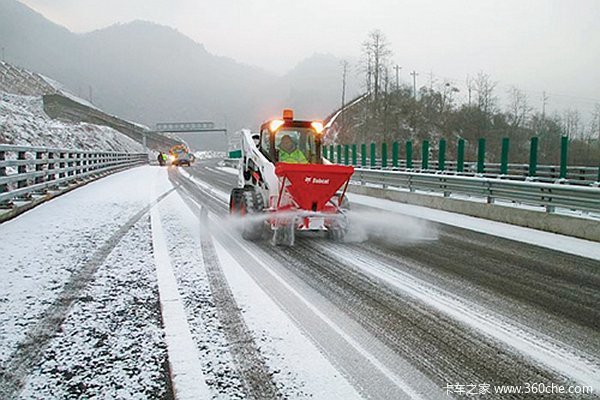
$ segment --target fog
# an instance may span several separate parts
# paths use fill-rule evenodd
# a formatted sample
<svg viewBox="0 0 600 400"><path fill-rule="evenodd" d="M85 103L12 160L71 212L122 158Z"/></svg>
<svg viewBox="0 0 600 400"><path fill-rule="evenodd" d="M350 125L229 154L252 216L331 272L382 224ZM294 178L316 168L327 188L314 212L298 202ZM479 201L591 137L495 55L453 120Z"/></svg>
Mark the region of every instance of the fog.
<svg viewBox="0 0 600 400"><path fill-rule="evenodd" d="M78 0L24 0L23 2L76 32L86 32L119 22L144 19L171 26L204 45L208 51L282 74L314 52L331 53L340 57L358 57L361 43L369 31L377 28L383 31L391 42L395 61L404 68L400 74L408 79L407 71L415 69L423 76L431 71L438 76L463 80L466 74L483 70L502 82L533 90L545 90L556 94L598 98L600 90L600 72L596 66L600 63L600 2L593 0L514 0L494 1L456 0L452 1L416 0L348 0L344 1L240 0L210 1L182 0L171 1L157 0L104 1Z"/></svg>

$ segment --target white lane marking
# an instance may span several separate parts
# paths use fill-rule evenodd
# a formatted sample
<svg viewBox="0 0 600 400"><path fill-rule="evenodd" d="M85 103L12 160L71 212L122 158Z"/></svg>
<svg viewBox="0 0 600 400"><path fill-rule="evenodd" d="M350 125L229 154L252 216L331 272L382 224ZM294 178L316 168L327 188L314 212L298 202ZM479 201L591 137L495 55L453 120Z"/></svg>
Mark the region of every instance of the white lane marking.
<svg viewBox="0 0 600 400"><path fill-rule="evenodd" d="M592 241L523 227L440 210L362 195L351 193L347 194L351 202L386 211L415 217L444 224L524 243L530 244L596 260L600 260L600 244Z"/></svg>
<svg viewBox="0 0 600 400"><path fill-rule="evenodd" d="M153 245L161 308L174 394L176 400L187 400L210 399L212 395L206 383L203 374L198 350L194 342L186 316L174 273L172 267L160 218L158 207L153 207L151 211L151 225Z"/></svg>
<svg viewBox="0 0 600 400"><path fill-rule="evenodd" d="M528 328L513 322L506 321L491 311L471 303L444 290L433 286L410 274L399 271L389 264L383 264L378 260L344 249L337 249L316 245L332 253L345 262L366 273L388 282L401 291L431 306L454 319L484 333L488 336L500 341L556 371L585 385L593 386L596 390L600 389L600 370L596 369L597 363L591 360L586 360L590 355L581 358L569 350L569 346L562 343L556 345L553 340L539 332L533 332Z"/></svg>

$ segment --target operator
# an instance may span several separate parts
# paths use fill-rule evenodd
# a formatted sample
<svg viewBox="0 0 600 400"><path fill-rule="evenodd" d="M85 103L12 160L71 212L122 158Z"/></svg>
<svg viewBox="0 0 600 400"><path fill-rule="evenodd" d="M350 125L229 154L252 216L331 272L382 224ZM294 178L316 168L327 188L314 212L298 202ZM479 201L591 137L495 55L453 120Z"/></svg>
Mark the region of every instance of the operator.
<svg viewBox="0 0 600 400"><path fill-rule="evenodd" d="M295 141L288 135L284 135L281 140L279 147L279 160L280 162L300 164L306 164L309 162L303 152L298 149Z"/></svg>

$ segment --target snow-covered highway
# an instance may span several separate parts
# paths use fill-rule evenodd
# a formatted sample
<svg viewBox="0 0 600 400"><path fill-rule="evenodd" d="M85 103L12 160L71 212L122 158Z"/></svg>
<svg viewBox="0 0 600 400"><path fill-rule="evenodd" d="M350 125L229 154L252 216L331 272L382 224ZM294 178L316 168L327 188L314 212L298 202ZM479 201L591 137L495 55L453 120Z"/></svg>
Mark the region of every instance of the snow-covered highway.
<svg viewBox="0 0 600 400"><path fill-rule="evenodd" d="M362 196L351 196L354 227L347 243L335 243L320 237L298 237L295 247L275 247L267 240L255 243L244 241L238 233L239 222L228 217L228 195L237 178L215 160L204 160L187 169L140 167L109 176L48 202L0 226L0 398L43 399L88 398L151 399L175 397L179 399L294 398L328 398L431 399L467 396L455 391L458 386L490 389L480 398L595 398L600 391L600 245L592 242L434 213L430 215ZM593 386L594 394L529 395L493 393L497 385ZM550 249L552 241L560 244L561 251Z"/></svg>

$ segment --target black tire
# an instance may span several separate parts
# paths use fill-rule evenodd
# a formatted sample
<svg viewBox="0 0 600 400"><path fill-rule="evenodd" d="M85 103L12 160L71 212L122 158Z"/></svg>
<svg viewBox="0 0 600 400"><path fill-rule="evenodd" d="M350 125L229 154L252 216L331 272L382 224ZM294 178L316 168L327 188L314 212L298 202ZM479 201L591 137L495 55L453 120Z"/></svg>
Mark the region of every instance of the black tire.
<svg viewBox="0 0 600 400"><path fill-rule="evenodd" d="M243 221L242 236L245 239L251 241L256 241L262 239L264 231L265 221L259 217L263 214L264 206L263 196L252 188L246 188L242 193L240 207L240 213L245 220Z"/></svg>
<svg viewBox="0 0 600 400"><path fill-rule="evenodd" d="M233 188L230 194L229 208L230 214L235 215L239 214L240 212L242 198L242 194L244 190L243 188Z"/></svg>

